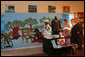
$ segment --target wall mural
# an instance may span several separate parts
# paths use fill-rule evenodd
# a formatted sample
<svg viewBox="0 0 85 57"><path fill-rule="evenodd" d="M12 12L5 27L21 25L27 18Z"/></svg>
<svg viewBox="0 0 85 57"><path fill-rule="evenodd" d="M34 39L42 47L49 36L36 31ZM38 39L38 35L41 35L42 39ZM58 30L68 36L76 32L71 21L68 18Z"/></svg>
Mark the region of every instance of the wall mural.
<svg viewBox="0 0 85 57"><path fill-rule="evenodd" d="M4 15L3 19L1 18L5 24L4 26L6 27L2 27L0 28L3 29L5 28L5 32L6 33L0 32L4 34L1 35L1 47L5 49L10 49L23 47L27 47L40 46L42 45L42 39L38 39L39 37L42 38L42 33L44 26L44 20L47 19L51 22L54 18L56 16L58 16L58 18L61 22L63 26L64 23L62 22L65 17L64 16L68 15L66 16L68 16L68 18L66 17L69 21L69 16L70 14L66 14L66 15L63 13L1 13L1 15ZM39 36L37 39L36 34L36 33L34 32L39 31ZM2 22L1 24L3 24Z"/></svg>

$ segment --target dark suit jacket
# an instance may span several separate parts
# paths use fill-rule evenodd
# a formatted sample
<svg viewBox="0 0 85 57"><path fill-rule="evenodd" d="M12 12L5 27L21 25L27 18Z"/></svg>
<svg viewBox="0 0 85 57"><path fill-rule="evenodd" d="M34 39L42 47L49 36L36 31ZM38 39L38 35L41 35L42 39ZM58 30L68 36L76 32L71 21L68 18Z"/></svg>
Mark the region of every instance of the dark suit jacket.
<svg viewBox="0 0 85 57"><path fill-rule="evenodd" d="M59 21L56 23L54 19L51 23L52 30L52 34L59 34L61 27L61 25Z"/></svg>
<svg viewBox="0 0 85 57"><path fill-rule="evenodd" d="M82 42L83 31L82 28L81 24L79 24L79 22L75 25L74 26L71 30L71 42L73 43L77 43L78 44Z"/></svg>

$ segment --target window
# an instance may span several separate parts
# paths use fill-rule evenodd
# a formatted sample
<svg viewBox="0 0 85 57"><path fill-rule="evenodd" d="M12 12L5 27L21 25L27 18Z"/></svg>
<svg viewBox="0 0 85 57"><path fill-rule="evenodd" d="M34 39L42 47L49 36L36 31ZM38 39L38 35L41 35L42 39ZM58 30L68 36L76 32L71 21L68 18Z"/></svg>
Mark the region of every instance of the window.
<svg viewBox="0 0 85 57"><path fill-rule="evenodd" d="M48 12L51 13L55 13L55 11L56 7L54 6L48 6Z"/></svg>
<svg viewBox="0 0 85 57"><path fill-rule="evenodd" d="M14 5L6 5L6 9L5 12L8 13L14 13L15 11L14 12L15 8L14 10Z"/></svg>
<svg viewBox="0 0 85 57"><path fill-rule="evenodd" d="M36 13L37 11L37 6L35 5L30 5L28 6L29 10L27 10L31 13Z"/></svg>

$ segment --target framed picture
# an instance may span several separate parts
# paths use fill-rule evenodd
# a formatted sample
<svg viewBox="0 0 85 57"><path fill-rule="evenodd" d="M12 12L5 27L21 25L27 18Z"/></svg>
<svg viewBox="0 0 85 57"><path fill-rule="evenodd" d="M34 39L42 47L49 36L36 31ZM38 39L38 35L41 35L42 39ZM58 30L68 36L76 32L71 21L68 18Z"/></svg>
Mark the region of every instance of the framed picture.
<svg viewBox="0 0 85 57"><path fill-rule="evenodd" d="M36 13L37 11L37 6L35 5L29 5L28 8L30 10L27 10L31 13Z"/></svg>
<svg viewBox="0 0 85 57"><path fill-rule="evenodd" d="M60 45L65 45L65 38L63 39L57 39L57 44Z"/></svg>
<svg viewBox="0 0 85 57"><path fill-rule="evenodd" d="M56 7L54 6L48 6L48 13L55 13L55 11Z"/></svg>
<svg viewBox="0 0 85 57"><path fill-rule="evenodd" d="M8 13L14 13L15 11L15 6L13 5L6 5L5 12Z"/></svg>
<svg viewBox="0 0 85 57"><path fill-rule="evenodd" d="M63 6L63 13L70 13L70 6Z"/></svg>

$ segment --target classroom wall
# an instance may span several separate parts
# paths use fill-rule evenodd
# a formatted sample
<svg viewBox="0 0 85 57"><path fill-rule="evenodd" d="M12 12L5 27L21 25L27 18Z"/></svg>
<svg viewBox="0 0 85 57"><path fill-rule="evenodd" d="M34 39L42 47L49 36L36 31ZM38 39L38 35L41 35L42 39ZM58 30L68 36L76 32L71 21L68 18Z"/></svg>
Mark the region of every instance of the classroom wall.
<svg viewBox="0 0 85 57"><path fill-rule="evenodd" d="M28 5L37 5L37 13L48 13L48 7L49 5L56 6L56 13L63 13L63 6L70 6L70 13L79 12L84 12L84 1L1 1L1 13L5 13L5 8L6 4L9 5L15 5L15 13L28 13Z"/></svg>

